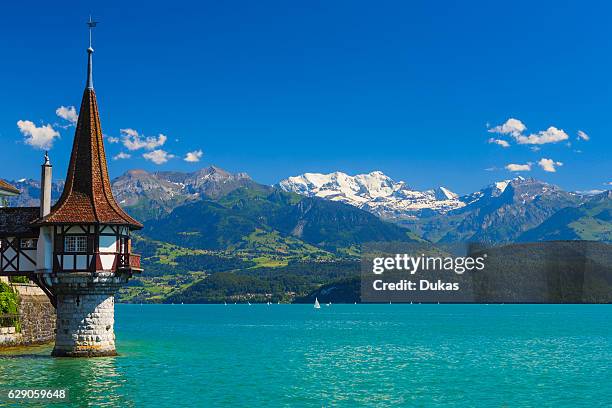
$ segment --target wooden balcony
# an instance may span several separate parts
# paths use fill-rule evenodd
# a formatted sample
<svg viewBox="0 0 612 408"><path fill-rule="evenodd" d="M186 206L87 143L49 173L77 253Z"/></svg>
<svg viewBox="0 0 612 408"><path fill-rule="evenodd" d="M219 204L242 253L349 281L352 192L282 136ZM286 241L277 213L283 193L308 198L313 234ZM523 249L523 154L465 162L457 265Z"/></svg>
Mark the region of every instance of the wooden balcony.
<svg viewBox="0 0 612 408"><path fill-rule="evenodd" d="M143 269L141 266L141 255L137 254L117 254L117 270L124 271L129 270L133 273L139 273L143 271Z"/></svg>

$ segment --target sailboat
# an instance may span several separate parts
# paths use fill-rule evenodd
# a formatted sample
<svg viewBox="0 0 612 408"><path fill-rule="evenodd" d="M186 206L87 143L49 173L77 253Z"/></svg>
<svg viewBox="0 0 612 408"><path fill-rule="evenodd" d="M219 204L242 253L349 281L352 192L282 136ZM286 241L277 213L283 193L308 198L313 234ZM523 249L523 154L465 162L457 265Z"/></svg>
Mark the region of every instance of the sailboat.
<svg viewBox="0 0 612 408"><path fill-rule="evenodd" d="M316 309L320 309L320 307L321 307L319 302L318 299L319 298L315 298L314 308Z"/></svg>

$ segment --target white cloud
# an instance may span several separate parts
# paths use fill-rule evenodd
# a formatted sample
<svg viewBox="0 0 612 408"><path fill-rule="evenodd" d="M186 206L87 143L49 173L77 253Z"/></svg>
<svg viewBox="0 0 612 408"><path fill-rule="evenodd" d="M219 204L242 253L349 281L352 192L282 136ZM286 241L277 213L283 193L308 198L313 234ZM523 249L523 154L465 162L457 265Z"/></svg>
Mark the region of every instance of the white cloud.
<svg viewBox="0 0 612 408"><path fill-rule="evenodd" d="M534 151L532 152L537 152L541 150L541 147L537 146L533 146L529 148L531 149L530 150Z"/></svg>
<svg viewBox="0 0 612 408"><path fill-rule="evenodd" d="M108 142L114 144L121 142L119 141L121 140L117 137L108 136L107 139Z"/></svg>
<svg viewBox="0 0 612 408"><path fill-rule="evenodd" d="M65 106L61 106L55 110L56 114L56 115L63 119L68 121L72 123L72 124L76 124L76 123L78 119L78 115L74 106L70 106L66 107Z"/></svg>
<svg viewBox="0 0 612 408"><path fill-rule="evenodd" d="M518 144L533 145L540 145L568 140L569 136L565 131L554 126L550 126L548 129L526 135L524 133L527 128L519 119L511 118L504 123L488 130L488 132L493 133L512 136ZM578 137L583 140L589 140L589 136L582 131L578 131ZM496 141L501 139L490 138L488 143L495 143L502 145Z"/></svg>
<svg viewBox="0 0 612 408"><path fill-rule="evenodd" d="M539 145L551 143L556 143L567 139L570 137L564 131L553 126L550 126L547 130L538 132L538 133L527 136L520 134L513 136L519 144L524 144Z"/></svg>
<svg viewBox="0 0 612 408"><path fill-rule="evenodd" d="M188 152L185 157L183 161L190 162L199 162L203 155L203 151L201 150L195 150L197 151Z"/></svg>
<svg viewBox="0 0 612 408"><path fill-rule="evenodd" d="M44 150L50 150L55 139L60 137L60 134L49 124L38 127L32 122L27 120L19 120L17 123L18 128L25 138L25 143L36 148Z"/></svg>
<svg viewBox="0 0 612 408"><path fill-rule="evenodd" d="M607 185L612 186L612 181L608 182L604 184Z"/></svg>
<svg viewBox="0 0 612 408"><path fill-rule="evenodd" d="M585 133L584 131L580 130L577 133L578 137L578 141L579 140L589 141L590 140L590 136Z"/></svg>
<svg viewBox="0 0 612 408"><path fill-rule="evenodd" d="M538 163L538 164L544 171L549 172L556 172L556 167L560 167L564 164L561 162L556 162L552 159L542 158Z"/></svg>
<svg viewBox="0 0 612 408"><path fill-rule="evenodd" d="M506 148L510 147L510 145L506 140L491 138L488 141L488 143L492 144L496 144L504 148Z"/></svg>
<svg viewBox="0 0 612 408"><path fill-rule="evenodd" d="M527 129L525 125L518 119L510 118L504 124L496 126L488 130L489 133L507 134L514 136L520 135L523 131Z"/></svg>
<svg viewBox="0 0 612 408"><path fill-rule="evenodd" d="M131 158L131 154L123 152L121 152L119 153L113 157L113 160L118 160L127 159Z"/></svg>
<svg viewBox="0 0 612 408"><path fill-rule="evenodd" d="M122 142L125 147L131 151L142 149L149 150L153 150L164 145L167 140L167 135L160 134L156 137L152 136L146 137L139 135L137 131L127 128L129 129L120 129L122 136Z"/></svg>
<svg viewBox="0 0 612 408"><path fill-rule="evenodd" d="M139 135L137 131L133 129L129 128L125 128L127 129L120 129L121 134L134 137L139 137Z"/></svg>
<svg viewBox="0 0 612 408"><path fill-rule="evenodd" d="M159 149L158 150L154 150L148 153L144 153L143 156L146 160L148 160L158 165L164 164L165 163L170 159L174 158L175 156L163 150Z"/></svg>
<svg viewBox="0 0 612 408"><path fill-rule="evenodd" d="M532 165L531 163L528 163L524 164L509 164L505 166L506 170L514 172L525 171L531 171L531 167Z"/></svg>

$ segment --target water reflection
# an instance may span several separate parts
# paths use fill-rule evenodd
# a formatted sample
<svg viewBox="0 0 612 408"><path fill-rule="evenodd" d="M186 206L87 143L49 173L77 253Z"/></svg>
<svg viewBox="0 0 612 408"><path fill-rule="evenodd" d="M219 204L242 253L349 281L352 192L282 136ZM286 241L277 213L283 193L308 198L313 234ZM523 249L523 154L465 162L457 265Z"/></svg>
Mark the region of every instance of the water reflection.
<svg viewBox="0 0 612 408"><path fill-rule="evenodd" d="M50 349L42 348L33 353L32 351L20 353L15 351L11 354L0 354L0 386L4 389L16 388L23 389L68 389L70 403L66 406L91 407L136 407L135 401L130 397L128 378L119 363L120 357L111 357L84 359L54 358L49 356Z"/></svg>

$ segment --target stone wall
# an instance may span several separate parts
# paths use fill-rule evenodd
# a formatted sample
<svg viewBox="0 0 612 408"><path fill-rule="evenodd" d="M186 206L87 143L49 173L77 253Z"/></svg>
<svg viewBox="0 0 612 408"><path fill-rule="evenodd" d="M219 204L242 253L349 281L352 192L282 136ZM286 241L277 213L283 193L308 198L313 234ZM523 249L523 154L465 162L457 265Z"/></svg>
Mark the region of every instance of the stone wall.
<svg viewBox="0 0 612 408"><path fill-rule="evenodd" d="M48 298L40 288L34 284L11 283L12 287L19 293L20 300L19 311L21 327L21 333L16 333L9 328L0 329L0 347L5 346L16 346L40 344L47 343L53 341L55 337L56 316L55 311Z"/></svg>
<svg viewBox="0 0 612 408"><path fill-rule="evenodd" d="M58 294L58 321L57 336L53 356L87 357L116 355L115 346L114 323L114 297L108 293L97 293L92 289L92 293L81 292L72 294L62 293Z"/></svg>
<svg viewBox="0 0 612 408"><path fill-rule="evenodd" d="M2 327L0 330L0 348L5 347L17 346L23 344L23 338L21 333L16 333L14 327Z"/></svg>

